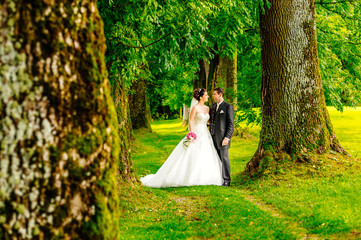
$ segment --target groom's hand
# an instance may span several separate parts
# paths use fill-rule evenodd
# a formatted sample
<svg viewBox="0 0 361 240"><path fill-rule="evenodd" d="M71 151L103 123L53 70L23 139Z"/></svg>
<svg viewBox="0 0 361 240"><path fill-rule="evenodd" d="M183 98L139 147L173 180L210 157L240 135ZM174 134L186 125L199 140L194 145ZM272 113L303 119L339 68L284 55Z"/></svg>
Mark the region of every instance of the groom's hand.
<svg viewBox="0 0 361 240"><path fill-rule="evenodd" d="M229 141L227 138L224 138L222 142L222 146L224 146L228 145Z"/></svg>

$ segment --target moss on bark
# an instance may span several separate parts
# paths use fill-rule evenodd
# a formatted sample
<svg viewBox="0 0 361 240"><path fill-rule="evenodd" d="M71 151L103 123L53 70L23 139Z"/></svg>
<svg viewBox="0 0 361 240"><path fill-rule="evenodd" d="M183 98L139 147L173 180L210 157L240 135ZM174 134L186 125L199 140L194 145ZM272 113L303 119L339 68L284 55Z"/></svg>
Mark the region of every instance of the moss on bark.
<svg viewBox="0 0 361 240"><path fill-rule="evenodd" d="M289 159L298 159L302 161L308 153L313 152L321 154L331 148L345 154L346 152L337 141L332 126L325 103L318 60L316 29L316 12L314 0L292 1L280 1L272 0L270 9L265 8L265 14L261 16L262 79L262 88L261 92L262 104L262 126L259 146L251 161L247 164L246 171L252 174L258 173L268 165L270 161L281 159L284 153L290 155ZM267 156L266 152L273 152L272 156Z"/></svg>
<svg viewBox="0 0 361 240"><path fill-rule="evenodd" d="M117 220L119 216L119 200L116 189L116 179L121 171L117 171L117 163L122 162L119 156L128 151L121 143L118 133L118 125L107 79L107 73L104 60L105 46L103 26L94 0L70 1L49 1L35 0L30 2L5 0L0 3L0 63L0 106L1 169L0 184L0 239L51 239L55 238L68 239L119 239Z"/></svg>

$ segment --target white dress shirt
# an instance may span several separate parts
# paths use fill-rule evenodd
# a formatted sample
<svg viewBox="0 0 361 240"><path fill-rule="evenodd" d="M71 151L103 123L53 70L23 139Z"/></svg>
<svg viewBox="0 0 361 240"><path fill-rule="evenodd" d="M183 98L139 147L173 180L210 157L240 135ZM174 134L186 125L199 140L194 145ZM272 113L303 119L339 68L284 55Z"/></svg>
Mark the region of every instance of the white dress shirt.
<svg viewBox="0 0 361 240"><path fill-rule="evenodd" d="M220 105L223 101L222 99L222 101L218 103L217 101L217 105L216 110L217 112Z"/></svg>

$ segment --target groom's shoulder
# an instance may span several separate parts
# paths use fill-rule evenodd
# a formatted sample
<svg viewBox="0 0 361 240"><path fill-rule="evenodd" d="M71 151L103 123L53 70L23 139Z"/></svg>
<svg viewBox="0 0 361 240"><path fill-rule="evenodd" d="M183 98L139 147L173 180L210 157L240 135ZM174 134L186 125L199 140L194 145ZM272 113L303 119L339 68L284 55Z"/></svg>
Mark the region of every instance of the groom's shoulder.
<svg viewBox="0 0 361 240"><path fill-rule="evenodd" d="M231 103L225 102L225 106L227 109L232 108L233 108L233 105Z"/></svg>
<svg viewBox="0 0 361 240"><path fill-rule="evenodd" d="M224 102L227 107L231 106L233 105L227 102Z"/></svg>

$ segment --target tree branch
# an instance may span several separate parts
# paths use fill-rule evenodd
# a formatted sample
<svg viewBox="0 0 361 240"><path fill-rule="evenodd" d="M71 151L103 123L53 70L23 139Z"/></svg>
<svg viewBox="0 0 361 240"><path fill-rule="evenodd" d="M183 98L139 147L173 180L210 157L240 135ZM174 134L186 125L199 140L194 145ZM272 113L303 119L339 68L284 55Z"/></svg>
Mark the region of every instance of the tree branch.
<svg viewBox="0 0 361 240"><path fill-rule="evenodd" d="M353 17L348 16L345 14L343 14L339 12L329 8L324 5L324 4L326 4L321 1L320 3L317 3L325 9L331 12L339 15L350 20L357 21L361 21L361 19L360 19ZM345 2L347 2L346 0Z"/></svg>
<svg viewBox="0 0 361 240"><path fill-rule="evenodd" d="M321 0L318 2L315 3L320 5L325 4L336 4L347 3L347 2L353 5L354 5L354 1L352 0L342 0L334 2L325 2L322 0Z"/></svg>
<svg viewBox="0 0 361 240"><path fill-rule="evenodd" d="M165 35L153 42L144 46L134 46L126 44L119 40L119 44L123 45L124 46L132 48L136 48L140 49L148 47L166 38L171 35L171 34L184 28L187 22L189 21L190 17L194 10L188 15L187 14L187 18L183 25L173 31L172 31Z"/></svg>
<svg viewBox="0 0 361 240"><path fill-rule="evenodd" d="M336 4L349 2L345 0L345 1L331 2L324 2L321 0L320 2L316 2L316 4L321 4L319 5L326 4Z"/></svg>
<svg viewBox="0 0 361 240"><path fill-rule="evenodd" d="M336 40L343 43L348 44L357 45L361 45L361 42L357 42L345 41L340 40L342 39L337 39L333 38L333 40ZM338 34L330 31L327 31L319 27L316 28L326 34L335 35L336 35Z"/></svg>

